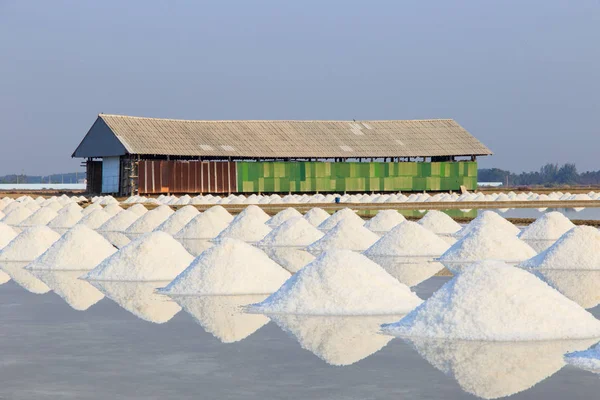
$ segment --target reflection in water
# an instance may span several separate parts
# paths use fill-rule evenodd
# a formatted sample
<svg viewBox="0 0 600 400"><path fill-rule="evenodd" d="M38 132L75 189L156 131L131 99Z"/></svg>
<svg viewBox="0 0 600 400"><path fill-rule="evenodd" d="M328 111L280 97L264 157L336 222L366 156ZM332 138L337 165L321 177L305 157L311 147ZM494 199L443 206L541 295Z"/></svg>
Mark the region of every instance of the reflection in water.
<svg viewBox="0 0 600 400"><path fill-rule="evenodd" d="M64 271L42 270L31 270L32 274L47 285L52 291L65 300L66 303L74 309L81 311L86 310L99 301L104 298L104 295L86 281L77 278L88 271Z"/></svg>
<svg viewBox="0 0 600 400"><path fill-rule="evenodd" d="M9 275L2 271L0 271L0 285L4 284L10 281L11 279Z"/></svg>
<svg viewBox="0 0 600 400"><path fill-rule="evenodd" d="M567 297L574 301L586 309L592 308L600 304L600 271L580 270L563 270L541 269L526 269L534 274Z"/></svg>
<svg viewBox="0 0 600 400"><path fill-rule="evenodd" d="M283 330L293 336L299 343L302 348L311 352L328 364L338 366L351 365L377 352L387 345L393 338L379 333L379 328L381 324L395 321L400 319L403 315L370 316L366 317L360 316L320 316L288 315L281 314L270 316L273 321Z"/></svg>
<svg viewBox="0 0 600 400"><path fill-rule="evenodd" d="M314 256L301 248L295 247L261 247L262 250L274 261L283 267L291 273L295 273L303 267L314 260Z"/></svg>
<svg viewBox="0 0 600 400"><path fill-rule="evenodd" d="M493 399L512 395L528 389L557 372L565 365L563 355L570 351L586 349L599 339L528 342L502 342L456 341L419 338L420 339L404 339L414 346L419 354L433 366L456 380L463 390L476 396L487 399Z"/></svg>
<svg viewBox="0 0 600 400"><path fill-rule="evenodd" d="M387 256L372 255L368 257L381 266L391 275L402 283L412 287L428 279L444 268L440 262L434 261L432 257L409 257Z"/></svg>
<svg viewBox="0 0 600 400"><path fill-rule="evenodd" d="M90 281L90 283L106 296L115 302L121 307L141 319L158 324L167 322L182 309L179 305L166 296L155 293L155 289L166 286L169 282L129 282L107 281Z"/></svg>
<svg viewBox="0 0 600 400"><path fill-rule="evenodd" d="M208 240L202 239L177 239L188 252L195 257L199 256L203 252L209 248L213 246L213 243Z"/></svg>
<svg viewBox="0 0 600 400"><path fill-rule="evenodd" d="M100 234L108 241L114 246L119 249L123 247L129 243L131 241L128 236L127 237L124 233L118 232L106 232L98 231L99 235Z"/></svg>
<svg viewBox="0 0 600 400"><path fill-rule="evenodd" d="M259 314L248 314L243 312L242 307L263 301L269 295L243 295L239 296L172 296L171 298L181 306L185 312L191 315L198 324L200 324L205 331L211 334L223 343L232 343L244 339L252 334L269 322L269 318Z"/></svg>
<svg viewBox="0 0 600 400"><path fill-rule="evenodd" d="M600 344L593 348L583 351L578 351L570 353L565 355L565 362L573 366L593 373L600 374Z"/></svg>
<svg viewBox="0 0 600 400"><path fill-rule="evenodd" d="M13 281L27 291L36 294L44 294L50 291L50 288L44 283L38 279L27 270L23 268L30 263L28 262L3 262L0 267L3 271L11 277Z"/></svg>

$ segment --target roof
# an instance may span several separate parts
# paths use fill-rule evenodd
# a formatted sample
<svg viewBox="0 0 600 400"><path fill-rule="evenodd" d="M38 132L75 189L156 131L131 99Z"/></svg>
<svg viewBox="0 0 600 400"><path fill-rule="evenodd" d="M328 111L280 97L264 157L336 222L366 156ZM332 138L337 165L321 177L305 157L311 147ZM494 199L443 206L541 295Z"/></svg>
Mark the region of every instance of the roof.
<svg viewBox="0 0 600 400"><path fill-rule="evenodd" d="M452 119L363 121L233 120L212 121L163 119L101 114L74 153L73 157L91 157L114 156L126 154L188 156L215 156L257 158L271 158L396 157L466 156L492 154L490 150Z"/></svg>

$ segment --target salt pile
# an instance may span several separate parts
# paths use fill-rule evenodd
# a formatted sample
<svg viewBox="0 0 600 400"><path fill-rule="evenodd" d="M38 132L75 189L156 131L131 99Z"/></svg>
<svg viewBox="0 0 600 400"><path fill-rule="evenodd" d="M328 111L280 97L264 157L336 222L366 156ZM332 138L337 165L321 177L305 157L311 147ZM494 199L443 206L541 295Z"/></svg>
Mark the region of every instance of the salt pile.
<svg viewBox="0 0 600 400"><path fill-rule="evenodd" d="M0 263L0 268L7 274L8 274L15 283L27 291L34 294L45 294L51 290L48 286L34 276L28 271L23 268L28 262L11 262L9 261Z"/></svg>
<svg viewBox="0 0 600 400"><path fill-rule="evenodd" d="M378 212L376 216L372 218L364 224L365 228L366 228L374 232L387 232L407 219L397 211L393 210L383 210Z"/></svg>
<svg viewBox="0 0 600 400"><path fill-rule="evenodd" d="M7 213L5 217L0 221L3 223L8 225L15 226L19 224L30 216L31 216L33 212L24 207L19 207Z"/></svg>
<svg viewBox="0 0 600 400"><path fill-rule="evenodd" d="M313 208L307 212L304 216L305 219L314 226L317 227L327 219L331 216L331 215L324 210L320 208Z"/></svg>
<svg viewBox="0 0 600 400"><path fill-rule="evenodd" d="M600 337L600 322L591 314L528 272L508 265L502 262L485 261L469 267L438 290L424 303L397 323L381 326L384 332L395 335L413 337L422 337L469 340L517 341L591 338Z"/></svg>
<svg viewBox="0 0 600 400"><path fill-rule="evenodd" d="M409 221L405 221L394 228L379 239L363 253L367 256L430 256L432 257L442 255L449 247L447 243L432 232L423 227L417 223Z"/></svg>
<svg viewBox="0 0 600 400"><path fill-rule="evenodd" d="M127 209L127 210L136 214L139 216L141 216L147 213L148 211L148 209L144 206L141 204L136 204L128 208Z"/></svg>
<svg viewBox="0 0 600 400"><path fill-rule="evenodd" d="M183 246L192 256L196 257L215 244L212 241L204 239L177 239Z"/></svg>
<svg viewBox="0 0 600 400"><path fill-rule="evenodd" d="M256 245L260 247L273 247L292 246L303 247L307 246L323 237L323 233L313 226L306 220L300 216L289 219L279 225L259 242Z"/></svg>
<svg viewBox="0 0 600 400"><path fill-rule="evenodd" d="M334 228L341 220L346 220L354 221L357 225L359 222L362 226L364 224L364 220L357 215L354 211L348 208L344 208L336 212L321 223L318 227L321 230L326 231Z"/></svg>
<svg viewBox="0 0 600 400"><path fill-rule="evenodd" d="M180 230L194 218L200 214L198 210L193 206L188 205L183 207L178 210L173 214L164 222L155 229L155 231L162 231L173 235L180 231Z"/></svg>
<svg viewBox="0 0 600 400"><path fill-rule="evenodd" d="M46 226L30 227L17 236L0 251L0 261L30 261L35 259L48 249L51 245L59 239L60 235Z"/></svg>
<svg viewBox="0 0 600 400"><path fill-rule="evenodd" d="M37 270L32 272L33 275L49 287L55 293L59 296L72 308L79 311L84 311L104 298L104 295L94 287L84 280L79 279L81 273L77 271L45 271Z"/></svg>
<svg viewBox="0 0 600 400"><path fill-rule="evenodd" d="M449 216L445 213L437 210L429 210L417 223L432 232L439 235L449 235L454 234L462 229L461 225L456 222Z"/></svg>
<svg viewBox="0 0 600 400"><path fill-rule="evenodd" d="M169 218L174 212L169 206L162 205L148 212L143 215L136 221L127 228L125 232L131 234L139 234L151 232Z"/></svg>
<svg viewBox="0 0 600 400"><path fill-rule="evenodd" d="M222 206L214 206L194 218L178 232L173 236L179 239L213 239L229 225L233 218ZM222 211L225 211L225 215Z"/></svg>
<svg viewBox="0 0 600 400"><path fill-rule="evenodd" d="M354 219L348 218L340 221L334 228L330 230L320 239L316 241L306 248L309 253L317 255L327 250L334 249L342 249L358 251L364 251L379 240L379 236L363 226L363 220L358 221Z"/></svg>
<svg viewBox="0 0 600 400"><path fill-rule="evenodd" d="M131 239L123 233L121 232L108 231L104 232L102 231L98 231L102 236L114 246L118 249L120 249L126 245L131 242Z"/></svg>
<svg viewBox="0 0 600 400"><path fill-rule="evenodd" d="M103 208L102 206L96 203L94 203L86 207L82 210L82 214L85 216L97 210L102 210Z"/></svg>
<svg viewBox="0 0 600 400"><path fill-rule="evenodd" d="M124 210L111 218L99 227L97 229L98 231L103 232L124 232L128 228L136 221L140 218L140 215L128 210Z"/></svg>
<svg viewBox="0 0 600 400"><path fill-rule="evenodd" d="M446 267L454 273L458 273L466 266L474 262L482 260L497 260L509 262L519 262L535 256L536 252L527 244L519 239L514 235L502 229L498 230L491 226L481 226L462 238L443 254L439 259Z"/></svg>
<svg viewBox="0 0 600 400"><path fill-rule="evenodd" d="M173 280L170 284L159 292L170 295L224 295L265 294L272 293L276 290L290 277L290 273L274 262L263 252L257 248L238 240L226 238L216 245L205 251L190 264L188 268Z"/></svg>
<svg viewBox="0 0 600 400"><path fill-rule="evenodd" d="M95 268L84 275L81 279L105 281L169 281L173 279L180 273L193 261L193 257L186 251L180 243L164 232L151 232L131 242L117 252L103 261Z"/></svg>
<svg viewBox="0 0 600 400"><path fill-rule="evenodd" d="M263 251L274 261L290 272L295 273L303 267L314 260L315 256L302 249L295 247L262 247Z"/></svg>
<svg viewBox="0 0 600 400"><path fill-rule="evenodd" d="M84 209L76 203L70 203L64 206L59 210L57 212L59 215L68 212L77 212L82 213L80 212Z"/></svg>
<svg viewBox="0 0 600 400"><path fill-rule="evenodd" d="M576 226L566 217L562 213L556 212L549 212L540 217L521 232L519 236L521 239L538 240L557 240L564 234Z"/></svg>
<svg viewBox="0 0 600 400"><path fill-rule="evenodd" d="M76 225L81 220L83 216L80 210L71 209L65 211L58 214L58 216L50 221L47 226L53 229L61 229L70 228Z"/></svg>
<svg viewBox="0 0 600 400"><path fill-rule="evenodd" d="M547 269L537 269L530 269L529 272L533 272L536 276L558 291L584 308L588 309L596 307L600 302L600 270Z"/></svg>
<svg viewBox="0 0 600 400"><path fill-rule="evenodd" d="M9 275L2 271L0 271L0 285L4 284L10 281L11 279Z"/></svg>
<svg viewBox="0 0 600 400"><path fill-rule="evenodd" d="M332 250L323 254L287 280L279 290L262 302L248 307L249 312L272 314L355 315L404 314L423 302L408 287L400 283L379 266L364 256L347 250Z"/></svg>
<svg viewBox="0 0 600 400"><path fill-rule="evenodd" d="M16 231L9 226L1 222L0 223L0 250L2 249L15 238L18 234Z"/></svg>
<svg viewBox="0 0 600 400"><path fill-rule="evenodd" d="M302 214L293 208L286 208L278 213L267 221L266 223L269 227L274 228L280 225L284 222L292 218L302 217Z"/></svg>
<svg viewBox="0 0 600 400"><path fill-rule="evenodd" d="M596 228L585 226L577 226L566 233L553 245L539 254L521 263L520 266L525 268L548 269L596 270L600 270L600 232Z"/></svg>
<svg viewBox="0 0 600 400"><path fill-rule="evenodd" d="M569 364L576 367L595 373L600 374L600 345L597 345L593 348L588 350L569 353L564 356L564 360Z"/></svg>
<svg viewBox="0 0 600 400"><path fill-rule="evenodd" d="M517 227L493 211L484 211L470 223L455 234L456 236L461 237L465 236L474 230L477 230L483 228L491 228L498 231L502 231L509 235L517 235L521 232Z"/></svg>
<svg viewBox="0 0 600 400"><path fill-rule="evenodd" d="M187 313L192 316L197 323L207 332L211 334L223 343L233 343L244 339L252 334L270 321L268 317L258 314L249 314L243 312L243 307L253 303L261 301L265 299L267 295L216 296L213 295L209 296L177 296L173 298L183 309Z"/></svg>
<svg viewBox="0 0 600 400"><path fill-rule="evenodd" d="M94 268L105 259L115 253L117 249L99 234L83 225L77 225L68 231L47 250L30 264L26 268L30 270L90 270Z"/></svg>
<svg viewBox="0 0 600 400"><path fill-rule="evenodd" d="M227 228L226 228L216 237L216 241L222 240L225 238L231 238L241 240L247 242L257 242L264 238L272 230L264 223L269 220L269 216L257 206L253 205L248 207L234 218Z"/></svg>
<svg viewBox="0 0 600 400"><path fill-rule="evenodd" d="M382 323L389 322L395 316L371 316L365 317L349 316L319 316L285 315L271 315L273 320L282 330L296 338L302 348L311 352L328 364L339 366L351 365L379 351L391 341L392 337L379 334L379 327Z"/></svg>
<svg viewBox="0 0 600 400"><path fill-rule="evenodd" d="M78 223L78 225L84 225L91 229L97 229L112 217L101 209L99 209L91 212L84 216Z"/></svg>
<svg viewBox="0 0 600 400"><path fill-rule="evenodd" d="M123 207L122 209L118 204L110 204L103 208L103 211L110 215L111 217L116 215L122 211L123 211Z"/></svg>
<svg viewBox="0 0 600 400"><path fill-rule="evenodd" d="M45 226L55 218L59 215L52 209L47 207L43 207L36 211L31 215L20 223L17 225L21 227L41 226Z"/></svg>

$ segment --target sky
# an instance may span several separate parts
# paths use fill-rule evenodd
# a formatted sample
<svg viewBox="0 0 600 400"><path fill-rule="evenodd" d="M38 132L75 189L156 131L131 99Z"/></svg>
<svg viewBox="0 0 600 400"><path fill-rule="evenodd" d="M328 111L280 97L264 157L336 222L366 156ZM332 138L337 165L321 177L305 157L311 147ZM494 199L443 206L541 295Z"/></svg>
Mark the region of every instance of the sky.
<svg viewBox="0 0 600 400"><path fill-rule="evenodd" d="M496 153L479 161L482 168L496 167L517 171L538 169L542 164L575 162L579 170L600 170L600 0L462 1L355 1L349 0L255 1L53 0L0 0L0 175L11 173L42 174L81 171L80 160L70 156L99 113L189 119L316 119L351 120L453 118Z"/></svg>

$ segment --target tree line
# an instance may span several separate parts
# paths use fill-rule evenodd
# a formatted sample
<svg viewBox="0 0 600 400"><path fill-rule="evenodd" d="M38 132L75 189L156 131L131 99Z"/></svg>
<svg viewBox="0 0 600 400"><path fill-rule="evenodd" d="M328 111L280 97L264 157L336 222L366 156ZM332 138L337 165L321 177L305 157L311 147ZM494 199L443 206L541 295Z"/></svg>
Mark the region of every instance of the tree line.
<svg viewBox="0 0 600 400"><path fill-rule="evenodd" d="M575 164L569 163L561 165L549 163L541 167L539 171L515 173L509 171L496 168L478 170L478 181L483 182L502 182L511 186L529 186L534 185L547 186L570 185L584 185L588 186L595 185L600 185L600 170L594 171L578 172Z"/></svg>
<svg viewBox="0 0 600 400"><path fill-rule="evenodd" d="M34 176L22 174L13 174L2 176L0 176L0 183L10 184L19 183L39 184L40 183L70 183L78 183L78 181L85 178L85 172L77 172L79 173L71 172L73 173L55 174L44 176Z"/></svg>

